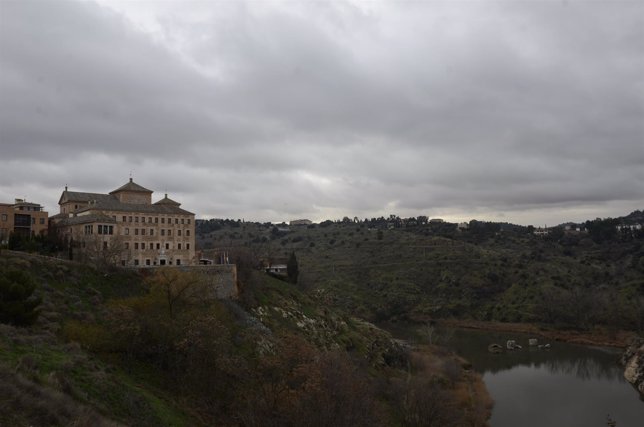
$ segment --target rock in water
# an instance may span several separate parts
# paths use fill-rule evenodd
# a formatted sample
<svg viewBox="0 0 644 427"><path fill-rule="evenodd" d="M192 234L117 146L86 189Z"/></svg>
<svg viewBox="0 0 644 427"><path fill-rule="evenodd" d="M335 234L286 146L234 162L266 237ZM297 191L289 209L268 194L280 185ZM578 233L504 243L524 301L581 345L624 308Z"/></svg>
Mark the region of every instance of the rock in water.
<svg viewBox="0 0 644 427"><path fill-rule="evenodd" d="M495 354L502 353L503 349L503 348L501 345L492 343L488 347L488 351Z"/></svg>
<svg viewBox="0 0 644 427"><path fill-rule="evenodd" d="M622 356L621 360L621 364L625 367L624 374L625 379L635 387L638 391L642 400L644 400L644 338L636 338L626 350Z"/></svg>

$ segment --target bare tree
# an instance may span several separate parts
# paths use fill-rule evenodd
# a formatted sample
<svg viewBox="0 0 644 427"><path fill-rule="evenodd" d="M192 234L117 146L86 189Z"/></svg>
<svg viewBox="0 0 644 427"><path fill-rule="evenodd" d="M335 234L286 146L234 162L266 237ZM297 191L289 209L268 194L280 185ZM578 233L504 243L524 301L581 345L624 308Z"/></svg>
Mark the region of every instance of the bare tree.
<svg viewBox="0 0 644 427"><path fill-rule="evenodd" d="M123 259L129 259L130 254L125 248L125 243L122 236L115 235L109 236L94 234L87 235L77 233L73 236L71 241L76 250L74 251L78 260L92 265L100 270L110 268L118 265L119 261Z"/></svg>
<svg viewBox="0 0 644 427"><path fill-rule="evenodd" d="M171 319L175 317L176 313L176 309L179 304L193 298L199 298L199 293L204 290L197 285L203 282L201 276L195 272L188 272L173 268L161 268L156 270L153 274L146 279L146 283L150 285L151 292L157 292L162 294L167 304L168 311Z"/></svg>

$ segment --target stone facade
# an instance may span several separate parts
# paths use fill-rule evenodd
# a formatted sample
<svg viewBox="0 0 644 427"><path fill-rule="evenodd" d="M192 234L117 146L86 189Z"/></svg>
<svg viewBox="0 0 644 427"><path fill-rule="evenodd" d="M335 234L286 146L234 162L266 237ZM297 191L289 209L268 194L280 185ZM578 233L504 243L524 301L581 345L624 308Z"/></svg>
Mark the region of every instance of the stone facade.
<svg viewBox="0 0 644 427"><path fill-rule="evenodd" d="M108 194L75 192L69 191L66 186L59 200L60 213L51 218L52 225L63 239L70 244L81 257L92 259L99 259L122 266L145 267L168 265L195 265L195 215L181 208L179 203L168 198L166 193L164 198L152 204L153 192L135 183L130 179L128 183Z"/></svg>
<svg viewBox="0 0 644 427"><path fill-rule="evenodd" d="M39 204L28 202L22 199L15 199L14 204L4 203L0 203L0 244L6 244L10 234L15 233L27 236L43 235L47 233L48 227L48 214Z"/></svg>

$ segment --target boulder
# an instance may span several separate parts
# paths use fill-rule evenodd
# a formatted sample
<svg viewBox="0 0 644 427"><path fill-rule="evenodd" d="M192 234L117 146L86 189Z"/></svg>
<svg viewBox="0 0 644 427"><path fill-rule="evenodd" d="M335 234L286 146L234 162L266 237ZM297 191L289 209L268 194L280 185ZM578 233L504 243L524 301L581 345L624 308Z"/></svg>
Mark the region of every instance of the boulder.
<svg viewBox="0 0 644 427"><path fill-rule="evenodd" d="M624 367L624 378L638 390L641 399L644 400L644 338L636 338L627 348L621 358L621 363Z"/></svg>
<svg viewBox="0 0 644 427"><path fill-rule="evenodd" d="M491 353L496 353L494 354L501 353L502 353L503 349L503 348L501 345L492 343L488 347L488 351Z"/></svg>

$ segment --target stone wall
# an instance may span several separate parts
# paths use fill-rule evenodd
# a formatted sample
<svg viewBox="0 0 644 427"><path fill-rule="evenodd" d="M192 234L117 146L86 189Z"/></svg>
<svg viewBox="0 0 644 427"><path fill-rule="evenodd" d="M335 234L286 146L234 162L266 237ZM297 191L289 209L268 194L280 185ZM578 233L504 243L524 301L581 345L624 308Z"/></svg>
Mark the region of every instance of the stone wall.
<svg viewBox="0 0 644 427"><path fill-rule="evenodd" d="M203 297L207 299L237 299L239 295L237 283L237 272L236 265L232 264L224 265L211 265L183 267L180 270L185 271L197 272L203 276L206 291Z"/></svg>

